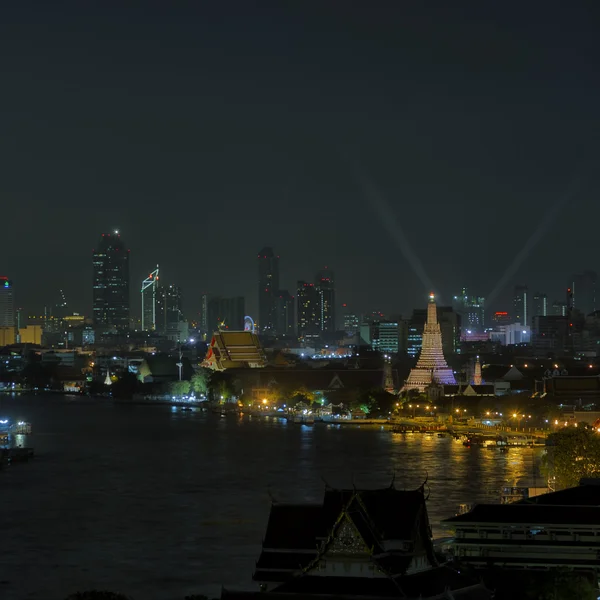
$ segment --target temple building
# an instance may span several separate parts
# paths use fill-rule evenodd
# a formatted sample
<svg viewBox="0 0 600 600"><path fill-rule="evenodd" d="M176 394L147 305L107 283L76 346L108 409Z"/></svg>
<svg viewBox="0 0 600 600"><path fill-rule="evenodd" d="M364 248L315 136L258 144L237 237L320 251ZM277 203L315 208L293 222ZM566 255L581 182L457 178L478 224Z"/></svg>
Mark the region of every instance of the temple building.
<svg viewBox="0 0 600 600"><path fill-rule="evenodd" d="M417 390L423 393L433 383L445 385L451 385L456 384L453 372L448 366L443 353L441 329L437 317L437 309L434 295L430 293L430 299L427 310L427 319L423 334L421 351L416 365L411 371L402 391Z"/></svg>
<svg viewBox="0 0 600 600"><path fill-rule="evenodd" d="M323 504L273 504L261 553L253 578L259 585L261 591L251 592L223 590L222 600L280 599L321 598L374 598L389 597L429 600L447 598L462 600L487 600L493 596L480 582L446 565L441 565L433 547L423 486L415 491L397 491L393 485L387 488L372 490L326 489Z"/></svg>
<svg viewBox="0 0 600 600"><path fill-rule="evenodd" d="M266 364L266 357L257 335L250 331L214 331L205 359L202 363L203 367L218 371L234 368L263 368Z"/></svg>

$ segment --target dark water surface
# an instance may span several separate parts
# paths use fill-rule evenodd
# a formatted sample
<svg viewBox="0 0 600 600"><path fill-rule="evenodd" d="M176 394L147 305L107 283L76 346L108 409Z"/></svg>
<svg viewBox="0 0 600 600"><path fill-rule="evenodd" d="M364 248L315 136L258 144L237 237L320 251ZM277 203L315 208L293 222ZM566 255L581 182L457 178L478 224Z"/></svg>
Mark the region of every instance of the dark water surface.
<svg viewBox="0 0 600 600"><path fill-rule="evenodd" d="M138 600L182 600L186 594L201 593L217 597L222 584L231 587L248 587L265 528L272 496L279 501L319 501L326 482L341 487L388 486L395 470L398 488L417 488L428 474L431 491L428 506L435 534L443 536L439 521L454 514L460 502L496 502L503 482L529 476L533 451L516 449L504 454L483 449L468 449L452 439L413 434L400 437L378 427L299 426L280 421L218 416L209 413L177 411L168 407L113 405L111 401L69 397L0 397L0 415L32 422L33 434L25 443L36 448L36 460L0 471L0 599L5 600L60 600L73 591L97 588L123 592Z"/></svg>

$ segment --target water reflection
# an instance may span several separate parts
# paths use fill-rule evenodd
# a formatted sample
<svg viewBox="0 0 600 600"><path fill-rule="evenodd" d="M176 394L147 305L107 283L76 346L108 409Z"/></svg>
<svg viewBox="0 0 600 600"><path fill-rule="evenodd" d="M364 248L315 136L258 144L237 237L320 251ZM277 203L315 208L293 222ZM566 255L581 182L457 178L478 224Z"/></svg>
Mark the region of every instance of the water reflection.
<svg viewBox="0 0 600 600"><path fill-rule="evenodd" d="M229 586L247 585L258 554L271 501L319 501L326 483L338 487L387 486L394 476L397 488L414 489L426 480L431 492L428 505L434 532L441 535L438 521L455 513L460 503L498 502L501 487L509 479L526 477L539 452L524 448L511 449L506 454L477 447L467 448L452 438L416 434L396 435L378 426L295 425L281 420L230 416L201 412L174 411L169 407L126 407L92 399L20 398L2 401L2 414L32 421L36 461L0 472L0 507L5 535L12 543L0 546L0 581L9 581L2 587L2 600L46 599L50 589L57 598L102 582L102 587L153 600L203 593L215 598L222 584ZM29 565L36 565L36 578L28 577Z"/></svg>

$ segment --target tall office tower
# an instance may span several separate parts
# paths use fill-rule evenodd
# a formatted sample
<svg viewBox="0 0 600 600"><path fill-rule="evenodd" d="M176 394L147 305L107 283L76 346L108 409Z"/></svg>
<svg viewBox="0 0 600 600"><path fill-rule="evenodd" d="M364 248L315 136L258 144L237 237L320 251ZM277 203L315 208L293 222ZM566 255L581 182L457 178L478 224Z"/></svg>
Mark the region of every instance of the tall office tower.
<svg viewBox="0 0 600 600"><path fill-rule="evenodd" d="M216 331L221 330L240 331L244 331L245 307L245 298L240 296L238 297L225 298L219 297L212 297L208 299L207 312L207 323L209 336Z"/></svg>
<svg viewBox="0 0 600 600"><path fill-rule="evenodd" d="M427 310L427 318L423 332L421 351L416 366L411 370L404 387L405 391L414 389L423 392L433 383L444 384L456 384L452 369L448 367L444 355L442 343L442 333L437 317L437 311L434 294L431 294Z"/></svg>
<svg viewBox="0 0 600 600"><path fill-rule="evenodd" d="M167 286L161 286L158 288L157 317L157 322L160 318L161 329L165 334L179 329L179 324L185 321L182 309L182 291L180 287L172 284Z"/></svg>
<svg viewBox="0 0 600 600"><path fill-rule="evenodd" d="M295 331L295 298L286 290L279 290L276 296L275 300L277 320L276 321L276 329L278 333L285 335L294 335Z"/></svg>
<svg viewBox="0 0 600 600"><path fill-rule="evenodd" d="M14 291L12 281L5 276L0 276L0 327L15 327Z"/></svg>
<svg viewBox="0 0 600 600"><path fill-rule="evenodd" d="M142 331L153 331L157 329L157 302L159 278L159 268L157 264L156 269L143 280L141 290L142 325Z"/></svg>
<svg viewBox="0 0 600 600"><path fill-rule="evenodd" d="M398 321L376 321L370 325L371 345L373 349L385 353L393 353L395 354L399 352L400 338L400 327Z"/></svg>
<svg viewBox="0 0 600 600"><path fill-rule="evenodd" d="M552 304L549 316L567 316L567 303L558 301L556 301Z"/></svg>
<svg viewBox="0 0 600 600"><path fill-rule="evenodd" d="M597 274L592 271L585 271L572 276L571 286L573 294L573 309L580 311L584 315L588 315L596 310L596 294Z"/></svg>
<svg viewBox="0 0 600 600"><path fill-rule="evenodd" d="M304 282L306 281L298 281L297 304L297 328L298 336L304 338L318 337L321 331L321 323L320 319L321 311L321 296L315 284Z"/></svg>
<svg viewBox="0 0 600 600"><path fill-rule="evenodd" d="M125 247L117 230L113 234L107 233L102 234L98 248L93 251L93 315L95 324L108 329L125 330L129 329L129 312L130 308L129 289L129 251Z"/></svg>
<svg viewBox="0 0 600 600"><path fill-rule="evenodd" d="M461 290L460 294L453 296L453 309L461 318L462 327L466 330L479 333L483 331L485 327L485 298L483 297L469 295L466 287Z"/></svg>
<svg viewBox="0 0 600 600"><path fill-rule="evenodd" d="M344 312L343 315L343 330L350 336L356 335L360 328L360 319L358 315L349 311L347 304L344 303L342 306Z"/></svg>
<svg viewBox="0 0 600 600"><path fill-rule="evenodd" d="M513 305L514 321L523 325L528 325L529 312L528 303L529 298L527 286L521 285L517 285L514 289Z"/></svg>
<svg viewBox="0 0 600 600"><path fill-rule="evenodd" d="M325 332L333 332L336 330L335 311L335 294L334 273L326 267L317 273L315 284L318 289L320 297L320 320L321 330Z"/></svg>
<svg viewBox="0 0 600 600"><path fill-rule="evenodd" d="M546 293L537 292L533 297L532 318L538 316L548 316L548 301Z"/></svg>
<svg viewBox="0 0 600 600"><path fill-rule="evenodd" d="M208 294L202 294L201 298L200 317L200 329L203 334L211 333L208 326L208 306L209 298Z"/></svg>
<svg viewBox="0 0 600 600"><path fill-rule="evenodd" d="M276 311L275 300L276 292L280 290L279 281L279 256L275 255L271 247L265 247L258 253L258 295L259 319L258 326L261 333L276 333Z"/></svg>

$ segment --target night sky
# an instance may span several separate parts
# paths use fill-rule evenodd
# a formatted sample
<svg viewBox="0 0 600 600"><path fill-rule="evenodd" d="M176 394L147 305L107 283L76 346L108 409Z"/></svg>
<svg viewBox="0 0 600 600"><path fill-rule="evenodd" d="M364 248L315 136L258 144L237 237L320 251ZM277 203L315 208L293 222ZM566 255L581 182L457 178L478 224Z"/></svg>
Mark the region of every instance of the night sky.
<svg viewBox="0 0 600 600"><path fill-rule="evenodd" d="M257 250L271 244L281 256L281 283L294 294L297 279L311 279L324 264L335 270L339 300L358 312L376 309L406 314L425 303L428 283L418 276L403 252L409 247L445 301L464 284L484 296L491 292L540 225L539 241L500 290L495 308L502 309L516 282L558 298L573 269L600 269L598 223L600 212L598 175L600 116L599 5L593 2L308 1L73 2L20 0L0 4L1 117L0 156L0 271L14 280L19 305L32 311L56 300L61 287L73 309L91 313L91 253L102 231L119 228L131 251L132 291L158 261L165 282L183 286L186 314L198 312L200 294L245 295L249 313L256 314Z"/></svg>

